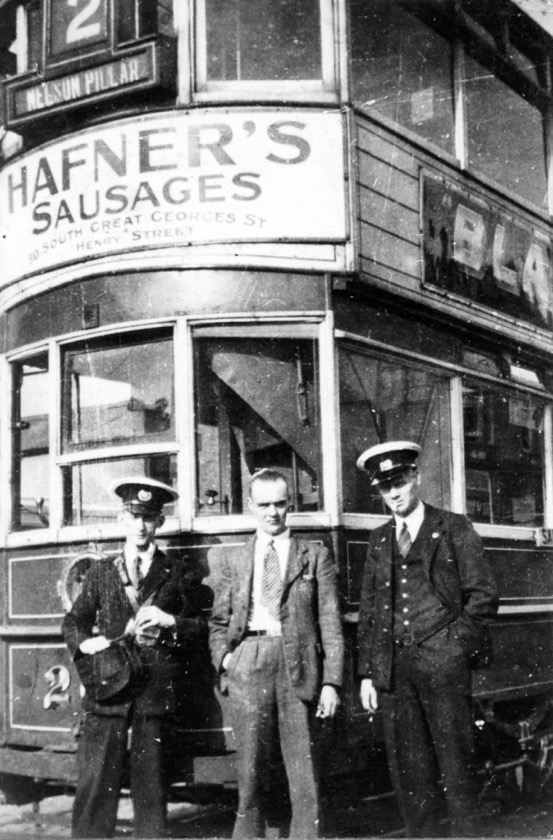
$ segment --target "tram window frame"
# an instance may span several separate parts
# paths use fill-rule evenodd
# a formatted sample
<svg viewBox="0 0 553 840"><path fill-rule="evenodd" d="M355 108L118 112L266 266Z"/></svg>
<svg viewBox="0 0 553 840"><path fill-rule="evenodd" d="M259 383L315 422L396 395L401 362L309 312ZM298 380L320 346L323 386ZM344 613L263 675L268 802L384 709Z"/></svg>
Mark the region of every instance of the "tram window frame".
<svg viewBox="0 0 553 840"><path fill-rule="evenodd" d="M193 432L194 445L192 454L194 484L190 489L193 505L193 530L208 530L212 527L225 528L238 526L251 517L245 503L251 470L243 473L241 485L242 510L222 512L226 497L217 491L214 495L203 493L200 487L202 476L199 466L200 458L199 442L200 434L198 423L199 407L197 384L199 341L205 340L210 341L241 340L248 342L259 340L277 341L284 340L300 342L309 341L312 346L314 369L314 377L309 400L309 392L305 397L316 416L316 430L318 506L314 509L294 510L294 480L290 479L292 507L289 515L296 523L308 521L315 517L319 521L326 516L327 504L323 457L323 427L322 388L320 372L321 349L320 344L320 323L307 324L304 319L302 323L286 324L267 323L263 325L238 323L225 326L215 326L204 324L192 324L190 337L192 372ZM270 463L262 466L280 466ZM287 474L287 468L282 468L283 473ZM298 389L298 400L302 399Z"/></svg>
<svg viewBox="0 0 553 840"><path fill-rule="evenodd" d="M152 476L168 483L178 485L178 471L179 433L176 415L177 384L176 367L176 340L174 323L130 328L118 332L108 331L59 342L59 371L60 383L58 444L56 461L60 474L62 504L60 528L69 529L95 528L94 523L83 521L82 509L73 517L75 509L69 488L73 479L77 486L82 480L82 471L102 463L106 471L112 470L112 480L130 472L141 474L153 469ZM68 444L69 416L73 411L71 391L65 362L74 354L81 354L89 345L94 352L108 351L115 347L146 350L150 344L163 342L170 344L171 368L169 372L171 391L171 398L168 404L172 413L171 435L158 437L154 434L151 440L147 440L146 428L151 407L131 396L127 407L130 412L142 411L144 415L145 433L135 441L132 436L110 446L110 439L93 441L87 446ZM115 513L110 520L97 525L103 532L117 527ZM172 522L179 517L179 510L176 505L174 510L168 510L166 520ZM156 463L168 458L164 474L156 474ZM138 470L134 465L137 460L145 463ZM133 468L124 469L125 463L133 463ZM133 378L129 376L129 385L132 391ZM117 503L115 499L111 510L116 511ZM157 402L153 410L157 411Z"/></svg>
<svg viewBox="0 0 553 840"><path fill-rule="evenodd" d="M462 379L462 421L464 442L465 511L474 524L502 529L533 529L545 527L547 504L546 495L547 465L545 440L549 425L545 422L547 399L542 392L516 387L516 383L483 380L466 374ZM514 456L508 461L500 449L515 437L520 439L518 465ZM507 425L500 421L499 403L503 403L504 411L508 413ZM514 485L527 490L525 497L508 492ZM467 410L475 413L475 421L467 428ZM534 475L534 496L530 495L532 474ZM534 521L524 521L531 513L532 507ZM530 408L534 426L528 425ZM516 427L525 430L515 434ZM521 466L527 462L528 466L522 471ZM506 470L511 479L504 477Z"/></svg>
<svg viewBox="0 0 553 840"><path fill-rule="evenodd" d="M423 438L419 442L424 446L421 459L424 484L433 504L450 508L453 499L454 469L453 436L452 430L455 422L452 385L453 374L444 367L401 354L383 353L362 343L346 341L337 343L338 397L340 416L340 448L342 460L342 475L351 472L356 488L352 494L357 501L362 496L366 501L361 503L375 510L343 509L344 520L366 518L370 521L377 521L389 515L383 502L371 486L366 475L353 466L357 457L370 446L391 439L416 439L414 435L402 428L390 433L385 431L386 419L384 409L373 405L369 394L365 394L367 405L365 409L371 416L374 434L358 433L359 444L354 445L355 454L346 461L344 433L345 422L348 428L365 429L359 418L357 423L345 416L344 399L346 380L342 375L342 363L354 355L380 368L383 379L376 391L383 393L388 379L388 398L397 401L398 397L396 386L400 383L403 399L408 391L415 395L429 388L434 378L432 395L425 408L424 420L421 427ZM443 468L435 481L426 468L432 457L425 462L424 442L428 440L427 434L433 422L432 414L436 409L445 427L440 427L440 434L435 444L440 449L445 445L450 444L446 462L442 459ZM364 386L359 377L359 371L355 371L355 378L364 390ZM424 379L417 381L416 374L423 374ZM418 399L419 404L424 405L424 400ZM401 415L395 419L401 424Z"/></svg>
<svg viewBox="0 0 553 840"><path fill-rule="evenodd" d="M548 126L553 107L546 34L540 36L539 27L527 19L525 31L510 25L509 14L504 14L501 26L487 25L486 15L473 17L467 4L454 10L446 4L421 4L415 0L395 0L403 11L420 20L450 42L452 49L450 93L454 112L454 150L450 152L428 137L380 113L377 108L352 99L358 111L366 111L394 130L400 129L405 136L434 154L475 175L482 182L536 211L549 215L553 214L552 170L548 166L553 144ZM516 184L505 181L471 161L469 157L469 137L471 129L467 103L467 82L464 71L465 57L480 64L493 78L507 87L510 92L536 111L540 129L534 141L534 148L543 147L538 160L544 177L543 189L539 195L528 194L528 187L517 191ZM494 24L501 15L494 5L494 14L490 19ZM525 66L525 62L533 64L531 69ZM350 16L350 33L353 26ZM355 83L352 78L352 92Z"/></svg>
<svg viewBox="0 0 553 840"><path fill-rule="evenodd" d="M11 468L10 475L10 512L8 529L10 533L19 534L31 533L37 535L36 539L45 540L45 535L52 527L55 508L55 497L51 476L52 452L52 418L48 399L46 411L43 415L32 414L23 406L36 402L31 393L24 395L26 376L44 375L45 379L40 392L39 401L47 396L52 390L53 369L48 348L40 348L34 352L12 359L9 364L10 378L10 396L9 405L11 434L10 439ZM43 495L35 496L33 503L26 503L23 498L22 490L24 467L27 458L40 458L46 455L46 468L34 474L33 489L42 484ZM25 432L29 432L32 442L34 419L38 430L38 438L33 445L25 447L23 441ZM27 516L29 525L22 524L23 513Z"/></svg>
<svg viewBox="0 0 553 840"><path fill-rule="evenodd" d="M337 86L339 75L337 67L337 57L335 33L338 22L337 0L319 0L320 20L321 78L315 79L208 80L208 60L206 6L208 0L196 0L192 22L191 41L194 46L194 87L193 98L198 101L225 100L246 101L250 100L279 101L298 101L307 100L326 102L338 102Z"/></svg>

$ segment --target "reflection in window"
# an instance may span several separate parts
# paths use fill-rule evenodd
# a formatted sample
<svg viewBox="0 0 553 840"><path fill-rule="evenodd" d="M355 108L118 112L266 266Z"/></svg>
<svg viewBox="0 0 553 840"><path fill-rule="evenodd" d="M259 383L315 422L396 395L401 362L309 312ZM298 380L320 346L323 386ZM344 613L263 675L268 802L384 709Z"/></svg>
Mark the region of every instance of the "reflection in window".
<svg viewBox="0 0 553 840"><path fill-rule="evenodd" d="M319 0L256 0L254 9L250 0L206 0L207 56L207 81L232 80L305 80L321 78L321 44Z"/></svg>
<svg viewBox="0 0 553 840"><path fill-rule="evenodd" d="M351 32L352 44L351 61L354 97L357 103L368 106L398 124L435 143L452 154L454 147L452 69L452 52L450 43L414 16L406 12L393 0L351 0Z"/></svg>
<svg viewBox="0 0 553 840"><path fill-rule="evenodd" d="M528 526L541 526L543 514L543 476L542 423L544 402L521 392L511 392L467 380L463 394L465 447L467 514L473 521L507 525Z"/></svg>
<svg viewBox="0 0 553 840"><path fill-rule="evenodd" d="M386 512L381 499L370 485L368 477L355 467L358 456L370 446L392 440L410 440L422 445L423 490L425 499L430 503L448 507L450 502L451 468L451 430L448 380L427 371L387 360L374 358L347 348L341 348L339 354L340 376L340 400L342 439L344 512L381 514Z"/></svg>
<svg viewBox="0 0 553 840"><path fill-rule="evenodd" d="M103 525L117 520L121 507L120 500L110 492L110 487L116 480L131 476L147 476L172 486L176 485L176 459L174 455L159 454L150 456L79 463L63 468L64 520L64 525ZM175 514L175 504L164 505L164 516L170 516Z"/></svg>
<svg viewBox="0 0 553 840"><path fill-rule="evenodd" d="M116 341L112 337L106 342L85 344L65 352L63 362L62 452L74 452L94 447L166 441L174 438L173 375L173 352L171 338L165 334L149 338L131 341L123 337Z"/></svg>
<svg viewBox="0 0 553 840"><path fill-rule="evenodd" d="M304 340L279 339L197 338L195 345L195 373L198 497L198 514L203 515L247 512L247 498L250 475L258 469L271 466L285 473L289 481L293 509L303 511L320 509L322 502L319 480L320 470L318 375L313 341Z"/></svg>
<svg viewBox="0 0 553 840"><path fill-rule="evenodd" d="M541 207L546 207L546 178L542 115L536 108L472 58L465 56L465 88L467 107L468 147L469 164L529 201Z"/></svg>
<svg viewBox="0 0 553 840"><path fill-rule="evenodd" d="M12 366L13 400L12 443L13 460L12 477L13 516L12 528L16 530L44 528L49 526L49 472L48 467L49 453L48 388L48 354L42 353Z"/></svg>

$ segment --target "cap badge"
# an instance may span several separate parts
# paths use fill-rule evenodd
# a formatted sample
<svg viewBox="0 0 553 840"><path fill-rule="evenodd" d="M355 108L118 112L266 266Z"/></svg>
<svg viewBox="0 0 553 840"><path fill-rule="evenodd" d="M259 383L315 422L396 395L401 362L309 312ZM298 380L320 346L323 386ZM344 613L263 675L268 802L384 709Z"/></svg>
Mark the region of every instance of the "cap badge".
<svg viewBox="0 0 553 840"><path fill-rule="evenodd" d="M140 491L139 489L137 496L140 502L147 502L151 501L152 497L152 493L149 491L142 489Z"/></svg>
<svg viewBox="0 0 553 840"><path fill-rule="evenodd" d="M393 463L391 459L387 459L380 462L380 469L383 470L388 470L392 469L393 465Z"/></svg>

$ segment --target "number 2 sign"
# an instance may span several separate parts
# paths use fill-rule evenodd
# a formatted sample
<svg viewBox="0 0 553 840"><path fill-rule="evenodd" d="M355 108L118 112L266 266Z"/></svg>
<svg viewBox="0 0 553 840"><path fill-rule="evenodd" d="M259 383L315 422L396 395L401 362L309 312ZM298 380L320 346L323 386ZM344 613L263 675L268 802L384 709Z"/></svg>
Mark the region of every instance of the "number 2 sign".
<svg viewBox="0 0 553 840"><path fill-rule="evenodd" d="M86 53L107 47L109 41L108 20L108 6L109 0L49 0L50 24L49 28L50 34L49 57L54 61L58 61L75 54L75 52Z"/></svg>

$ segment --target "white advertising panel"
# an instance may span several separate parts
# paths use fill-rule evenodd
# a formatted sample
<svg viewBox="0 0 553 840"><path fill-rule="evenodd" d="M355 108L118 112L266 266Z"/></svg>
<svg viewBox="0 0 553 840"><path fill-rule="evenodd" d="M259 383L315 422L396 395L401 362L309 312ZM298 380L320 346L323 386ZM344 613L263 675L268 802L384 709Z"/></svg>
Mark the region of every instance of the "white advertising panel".
<svg viewBox="0 0 553 840"><path fill-rule="evenodd" d="M346 199L342 118L340 114L305 111L284 112L275 109L267 111L167 113L120 121L63 138L28 154L5 167L0 174L0 285L75 261L142 249L230 242L343 242L346 237Z"/></svg>

